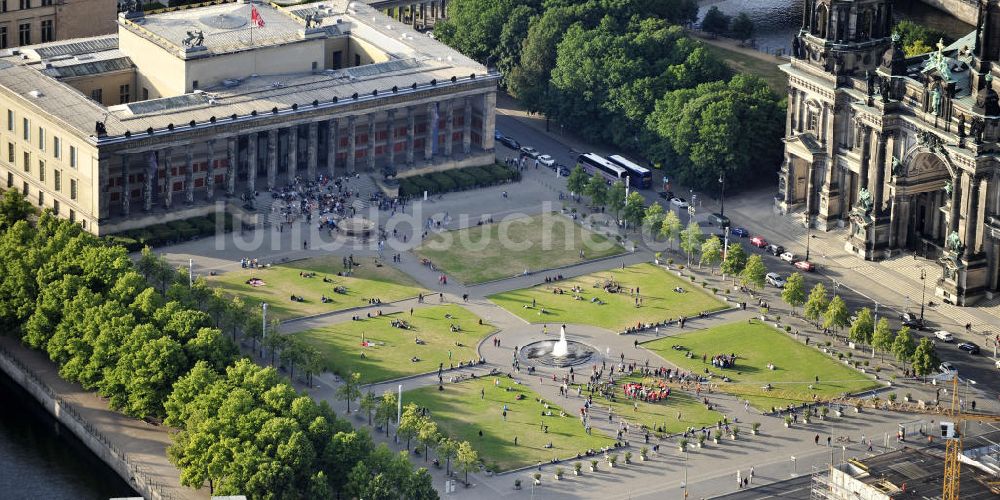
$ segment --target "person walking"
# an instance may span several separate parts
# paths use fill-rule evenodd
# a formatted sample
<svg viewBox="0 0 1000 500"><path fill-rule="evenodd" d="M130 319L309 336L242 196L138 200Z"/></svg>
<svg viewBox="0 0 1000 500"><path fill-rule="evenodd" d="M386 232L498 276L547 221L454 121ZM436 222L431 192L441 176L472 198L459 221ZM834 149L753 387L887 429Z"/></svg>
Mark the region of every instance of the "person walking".
<svg viewBox="0 0 1000 500"><path fill-rule="evenodd" d="M755 467L751 466L748 476L748 483L751 484L752 484L753 479L754 475L754 468Z"/></svg>

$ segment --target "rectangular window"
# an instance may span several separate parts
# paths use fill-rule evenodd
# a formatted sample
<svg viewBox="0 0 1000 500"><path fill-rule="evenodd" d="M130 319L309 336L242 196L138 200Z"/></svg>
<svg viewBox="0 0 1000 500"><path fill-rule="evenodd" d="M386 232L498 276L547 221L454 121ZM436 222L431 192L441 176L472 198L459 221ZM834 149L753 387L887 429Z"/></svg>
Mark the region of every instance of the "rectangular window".
<svg viewBox="0 0 1000 500"><path fill-rule="evenodd" d="M45 163L42 159L38 161L39 173L39 180L43 183L45 182L46 178Z"/></svg>
<svg viewBox="0 0 1000 500"><path fill-rule="evenodd" d="M23 168L24 172L29 173L30 173L30 160L31 162L30 153L28 152L24 152L23 155Z"/></svg>
<svg viewBox="0 0 1000 500"><path fill-rule="evenodd" d="M15 115L13 110L7 109L7 129L11 132L15 132Z"/></svg>
<svg viewBox="0 0 1000 500"><path fill-rule="evenodd" d="M103 89L98 88L91 91L91 99L101 104L103 104Z"/></svg>
<svg viewBox="0 0 1000 500"><path fill-rule="evenodd" d="M75 169L76 167L77 169L77 151L76 147L71 145L69 149L70 155L70 167Z"/></svg>
<svg viewBox="0 0 1000 500"><path fill-rule="evenodd" d="M123 85L120 85L120 104L127 104L130 100L130 87L127 83Z"/></svg>
<svg viewBox="0 0 1000 500"><path fill-rule="evenodd" d="M23 140L29 143L31 139L30 132L30 120L26 117L22 119L23 133L22 131L23 136Z"/></svg>
<svg viewBox="0 0 1000 500"><path fill-rule="evenodd" d="M361 59L360 55L356 54L355 55L354 62L354 66L360 66L361 64Z"/></svg>
<svg viewBox="0 0 1000 500"><path fill-rule="evenodd" d="M197 90L199 87L199 81L197 80L193 80L192 83L192 88L193 90Z"/></svg>
<svg viewBox="0 0 1000 500"><path fill-rule="evenodd" d="M148 88L144 87L143 86L142 92L143 100L148 100L149 98L149 92Z"/></svg>
<svg viewBox="0 0 1000 500"><path fill-rule="evenodd" d="M343 55L342 51L334 51L332 55L332 69L341 69L343 63L342 59Z"/></svg>
<svg viewBox="0 0 1000 500"><path fill-rule="evenodd" d="M61 159L61 139L57 136L53 136L53 156L58 159Z"/></svg>
<svg viewBox="0 0 1000 500"><path fill-rule="evenodd" d="M57 215L59 214L60 210L60 205L58 200L53 200L53 212Z"/></svg>
<svg viewBox="0 0 1000 500"><path fill-rule="evenodd" d="M77 198L77 180L71 178L70 183L70 196L71 200L76 200Z"/></svg>
<svg viewBox="0 0 1000 500"><path fill-rule="evenodd" d="M41 42L43 43L50 42L54 40L53 27L53 20L42 20L41 23ZM43 0L43 3L47 0Z"/></svg>
<svg viewBox="0 0 1000 500"><path fill-rule="evenodd" d="M2 0L2 2L0 2L0 12L6 12L8 11L7 0Z"/></svg>
<svg viewBox="0 0 1000 500"><path fill-rule="evenodd" d="M8 162L12 167L15 163L15 148L14 143L8 143Z"/></svg>
<svg viewBox="0 0 1000 500"><path fill-rule="evenodd" d="M42 127L38 127L38 146L40 151L45 151L46 147L46 140L45 131Z"/></svg>
<svg viewBox="0 0 1000 500"><path fill-rule="evenodd" d="M56 192L61 191L61 171L59 170L54 170L54 188Z"/></svg>
<svg viewBox="0 0 1000 500"><path fill-rule="evenodd" d="M22 189L22 195L26 197L29 195L29 185L27 182L23 182Z"/></svg>
<svg viewBox="0 0 1000 500"><path fill-rule="evenodd" d="M44 204L44 191L40 190L39 189L38 198L38 206L43 206Z"/></svg>
<svg viewBox="0 0 1000 500"><path fill-rule="evenodd" d="M0 49L8 48L8 35L6 26L2 26L0 29ZM2 2L4 3L4 7L3 11L6 12L6 7L5 9L6 2Z"/></svg>
<svg viewBox="0 0 1000 500"><path fill-rule="evenodd" d="M31 1L29 0L19 0L19 6L20 10L26 10L31 8Z"/></svg>
<svg viewBox="0 0 1000 500"><path fill-rule="evenodd" d="M14 181L14 177L12 172L8 172L7 177L7 188L12 188Z"/></svg>
<svg viewBox="0 0 1000 500"><path fill-rule="evenodd" d="M41 0L41 5L44 6L50 6L53 4L53 0Z"/></svg>
<svg viewBox="0 0 1000 500"><path fill-rule="evenodd" d="M23 46L31 44L31 25L27 23L23 23L19 25L19 45Z"/></svg>
<svg viewBox="0 0 1000 500"><path fill-rule="evenodd" d="M75 223L75 211L73 210L69 210L69 220L71 223Z"/></svg>

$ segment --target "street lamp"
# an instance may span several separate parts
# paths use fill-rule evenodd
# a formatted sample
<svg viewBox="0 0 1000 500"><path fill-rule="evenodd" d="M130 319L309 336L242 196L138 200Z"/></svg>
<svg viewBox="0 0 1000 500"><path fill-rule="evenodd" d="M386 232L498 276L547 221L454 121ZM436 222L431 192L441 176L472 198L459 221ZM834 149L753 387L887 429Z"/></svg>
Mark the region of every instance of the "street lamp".
<svg viewBox="0 0 1000 500"><path fill-rule="evenodd" d="M806 246L805 261L809 261L810 250L811 230L811 223L807 214L806 227L807 231L806 236Z"/></svg>
<svg viewBox="0 0 1000 500"><path fill-rule="evenodd" d="M266 319L268 303L264 302L262 304L262 330L261 351L260 355L263 360L264 354L264 341L266 337L267 327L267 317Z"/></svg>
<svg viewBox="0 0 1000 500"><path fill-rule="evenodd" d="M686 500L688 497L688 475L687 477L688 469L688 452L685 446L684 475L684 480L682 484L684 491L684 499Z"/></svg>
<svg viewBox="0 0 1000 500"><path fill-rule="evenodd" d="M725 183L724 170L720 175L718 181L721 185L720 208L720 215L724 215L725 187Z"/></svg>
<svg viewBox="0 0 1000 500"><path fill-rule="evenodd" d="M926 270L923 268L921 268L921 273L920 277L922 284L922 290L920 314L921 325L924 320L925 305L926 277Z"/></svg>

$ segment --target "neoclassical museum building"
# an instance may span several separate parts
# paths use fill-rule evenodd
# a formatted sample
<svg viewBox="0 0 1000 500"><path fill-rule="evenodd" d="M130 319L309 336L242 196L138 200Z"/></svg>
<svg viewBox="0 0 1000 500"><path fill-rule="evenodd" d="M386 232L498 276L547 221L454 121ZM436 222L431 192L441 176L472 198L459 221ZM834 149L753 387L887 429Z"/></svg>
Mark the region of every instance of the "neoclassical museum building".
<svg viewBox="0 0 1000 500"><path fill-rule="evenodd" d="M954 304L969 305L997 293L1000 280L1000 98L995 88L1000 86L1000 7L997 0L980 0L978 29L948 46L940 42L932 53L907 58L892 30L892 0L806 0L800 33L794 38L791 62L781 67L790 79L784 160L780 169L778 205L784 211L806 217L807 224L822 231L849 227L845 248L863 259L878 260L906 251L938 261L944 270L935 295Z"/></svg>

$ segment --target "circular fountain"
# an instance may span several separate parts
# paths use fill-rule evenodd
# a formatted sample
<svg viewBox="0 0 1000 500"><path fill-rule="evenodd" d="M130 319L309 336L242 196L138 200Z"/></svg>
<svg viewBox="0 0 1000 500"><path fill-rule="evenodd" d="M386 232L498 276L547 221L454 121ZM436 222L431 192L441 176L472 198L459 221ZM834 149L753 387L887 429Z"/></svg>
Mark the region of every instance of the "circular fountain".
<svg viewBox="0 0 1000 500"><path fill-rule="evenodd" d="M520 355L526 362L533 362L556 367L568 367L585 363L592 359L598 353L596 349L580 342L567 340L565 334L565 324L560 328L560 337L558 341L545 340L532 343L521 348Z"/></svg>
<svg viewBox="0 0 1000 500"><path fill-rule="evenodd" d="M375 231L375 223L363 217L349 217L338 222L338 228L340 232L346 236L355 237L369 237Z"/></svg>

